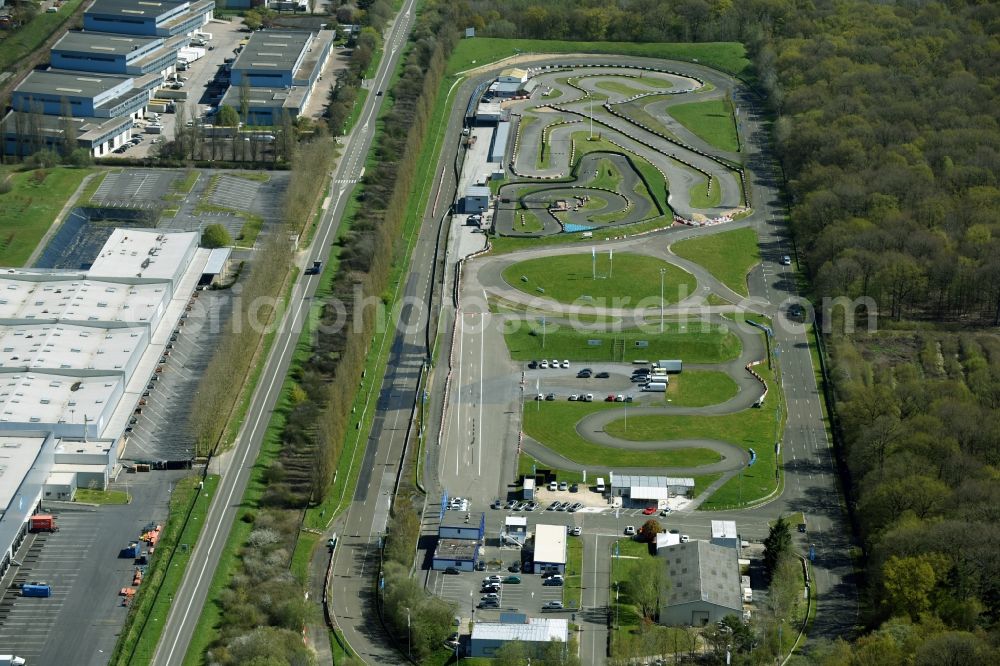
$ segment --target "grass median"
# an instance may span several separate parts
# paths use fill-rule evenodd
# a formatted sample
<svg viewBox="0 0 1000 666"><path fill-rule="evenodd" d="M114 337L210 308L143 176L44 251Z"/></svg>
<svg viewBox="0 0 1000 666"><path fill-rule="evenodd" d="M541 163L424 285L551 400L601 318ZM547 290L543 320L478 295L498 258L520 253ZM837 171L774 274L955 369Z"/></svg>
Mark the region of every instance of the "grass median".
<svg viewBox="0 0 1000 666"><path fill-rule="evenodd" d="M673 244L671 249L677 256L699 264L725 285L740 295L747 296L748 292L746 277L749 271L761 261L757 234L754 229L747 227L739 229L683 240Z"/></svg>
<svg viewBox="0 0 1000 666"><path fill-rule="evenodd" d="M724 372L712 371L687 371L681 374L672 376L664 396L669 405L679 407L701 407L723 403L735 396L739 391L739 387L733 379Z"/></svg>
<svg viewBox="0 0 1000 666"><path fill-rule="evenodd" d="M503 270L502 277L509 285L532 296L542 296L563 303L589 304L593 300L614 303L613 299L627 298L632 306L642 300L648 307L659 306L661 279L663 286L663 304L670 305L692 294L698 285L693 275L671 264L649 256L627 253L610 254L606 252L553 255L514 263Z"/></svg>
<svg viewBox="0 0 1000 666"><path fill-rule="evenodd" d="M523 422L524 432L554 452L579 464L606 467L691 467L710 464L721 460L721 456L713 450L699 448L686 448L670 450L628 449L612 447L593 443L583 437L576 429L579 421L590 414L601 411L616 409L625 412L623 403L593 402L532 401L524 406ZM634 419L629 419L630 428Z"/></svg>
<svg viewBox="0 0 1000 666"><path fill-rule="evenodd" d="M593 330L579 330L580 326L559 325L547 319L543 329L540 317L532 317L531 321L518 320L507 322L504 335L512 360L529 360L543 358L555 358L586 362L627 362L644 359L677 358L687 363L718 363L738 358L742 347L739 339L726 328L700 322L665 322L663 333L659 333L659 327L651 324L645 327L653 330L626 329L619 331Z"/></svg>

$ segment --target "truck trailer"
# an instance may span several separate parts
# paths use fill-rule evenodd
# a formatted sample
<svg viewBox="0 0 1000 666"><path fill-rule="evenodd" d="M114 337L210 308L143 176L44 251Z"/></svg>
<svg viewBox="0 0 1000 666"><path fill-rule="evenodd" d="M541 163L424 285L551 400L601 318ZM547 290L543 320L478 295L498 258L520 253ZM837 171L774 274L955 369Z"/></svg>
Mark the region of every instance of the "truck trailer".
<svg viewBox="0 0 1000 666"><path fill-rule="evenodd" d="M59 530L54 516L46 514L30 515L29 522L29 531L33 533L44 532L55 532Z"/></svg>
<svg viewBox="0 0 1000 666"><path fill-rule="evenodd" d="M0 666L24 666L26 663L25 659L14 655L0 655Z"/></svg>
<svg viewBox="0 0 1000 666"><path fill-rule="evenodd" d="M51 588L48 584L33 583L22 584L21 591L21 596L26 597L31 597L44 598L51 597L52 593Z"/></svg>

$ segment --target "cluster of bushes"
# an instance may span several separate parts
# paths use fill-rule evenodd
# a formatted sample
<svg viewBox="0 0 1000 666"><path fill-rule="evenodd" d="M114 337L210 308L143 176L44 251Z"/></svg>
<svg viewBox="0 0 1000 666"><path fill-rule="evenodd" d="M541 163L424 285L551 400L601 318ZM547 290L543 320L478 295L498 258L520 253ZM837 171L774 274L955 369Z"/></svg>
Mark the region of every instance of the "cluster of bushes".
<svg viewBox="0 0 1000 666"><path fill-rule="evenodd" d="M301 583L288 571L298 531L298 522L293 512L264 510L257 513L247 512L242 519L252 525L251 533L239 553L240 571L232 576L229 585L221 594L218 602L222 612L217 640L206 656L207 663L229 666L253 663L313 664L314 656L302 642L301 632L315 609L304 597Z"/></svg>

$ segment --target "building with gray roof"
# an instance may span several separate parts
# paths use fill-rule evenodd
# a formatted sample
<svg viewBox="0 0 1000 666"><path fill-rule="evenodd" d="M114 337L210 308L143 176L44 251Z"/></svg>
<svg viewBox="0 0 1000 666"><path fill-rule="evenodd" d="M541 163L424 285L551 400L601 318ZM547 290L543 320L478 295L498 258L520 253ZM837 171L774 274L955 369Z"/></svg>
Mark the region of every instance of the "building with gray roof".
<svg viewBox="0 0 1000 666"><path fill-rule="evenodd" d="M152 73L165 74L176 64L178 51L188 42L185 36L167 37L126 35L85 31L68 31L52 47L50 60L53 68L58 69L113 74L142 75Z"/></svg>
<svg viewBox="0 0 1000 666"><path fill-rule="evenodd" d="M697 540L658 549L657 556L665 567L669 583L665 590L661 591L659 620L660 624L672 626L686 625L701 626L717 622L730 614L741 615L742 611L741 585L737 549L713 544L707 541Z"/></svg>
<svg viewBox="0 0 1000 666"><path fill-rule="evenodd" d="M214 0L199 0L192 2L185 0L96 0L84 15L84 29L121 34L156 36L168 36L189 34L204 25L212 18L215 5Z"/></svg>
<svg viewBox="0 0 1000 666"><path fill-rule="evenodd" d="M685 495L693 491L694 485L694 479L690 478L621 474L610 473L610 483L612 497L620 497L622 506L629 508L661 507L666 505L666 501L670 496Z"/></svg>
<svg viewBox="0 0 1000 666"><path fill-rule="evenodd" d="M473 625L470 644L471 657L493 657L502 647L511 642L518 641L524 645L529 656L541 657L549 644L554 641L567 645L569 621L565 618L530 618L522 614L502 613L500 622L478 622Z"/></svg>

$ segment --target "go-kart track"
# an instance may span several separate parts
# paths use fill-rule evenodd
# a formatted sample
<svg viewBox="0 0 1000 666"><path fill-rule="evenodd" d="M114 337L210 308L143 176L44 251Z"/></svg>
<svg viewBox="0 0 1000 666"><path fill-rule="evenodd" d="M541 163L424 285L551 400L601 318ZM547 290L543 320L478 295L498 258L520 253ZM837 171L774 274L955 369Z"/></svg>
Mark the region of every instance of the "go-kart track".
<svg viewBox="0 0 1000 666"><path fill-rule="evenodd" d="M717 149L670 117L671 106L727 99L728 88L717 87L699 78L679 74L655 67L603 66L597 64L582 66L551 65L533 71L534 92L529 98L504 104L516 129L513 151L508 164L512 180L500 187L494 227L500 235L542 236L565 232L584 232L614 226L624 226L663 217L668 223L672 217L696 223L727 220L748 208L738 154Z"/></svg>

